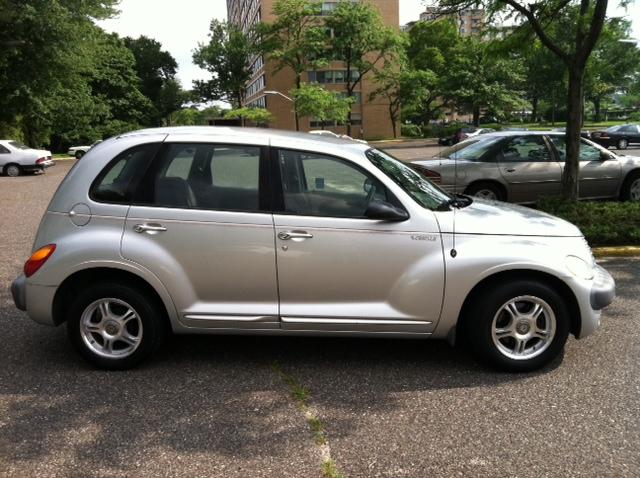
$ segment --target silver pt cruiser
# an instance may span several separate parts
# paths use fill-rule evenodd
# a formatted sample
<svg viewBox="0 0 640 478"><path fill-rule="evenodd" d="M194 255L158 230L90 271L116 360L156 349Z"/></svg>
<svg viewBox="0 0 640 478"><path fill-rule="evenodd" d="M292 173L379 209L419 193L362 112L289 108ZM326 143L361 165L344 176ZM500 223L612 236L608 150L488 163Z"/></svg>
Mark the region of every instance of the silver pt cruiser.
<svg viewBox="0 0 640 478"><path fill-rule="evenodd" d="M555 217L520 206L445 193L409 167L385 153L358 142L274 130L188 127L139 131L108 140L87 152L64 179L45 213L23 274L11 284L15 305L38 323L56 326L66 322L69 338L82 356L96 366L111 369L132 367L151 354L167 332L182 333L349 336L462 339L486 362L507 371L533 371L559 355L570 333L579 339L595 332L603 309L614 299L614 280L596 263L584 238L576 227Z"/></svg>

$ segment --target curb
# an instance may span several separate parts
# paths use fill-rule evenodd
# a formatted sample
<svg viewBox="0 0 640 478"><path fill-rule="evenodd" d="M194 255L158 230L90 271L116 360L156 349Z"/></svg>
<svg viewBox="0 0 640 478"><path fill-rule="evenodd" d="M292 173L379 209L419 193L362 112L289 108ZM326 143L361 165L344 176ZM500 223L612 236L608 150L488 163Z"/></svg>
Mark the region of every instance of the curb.
<svg viewBox="0 0 640 478"><path fill-rule="evenodd" d="M640 256L640 246L616 246L614 247L597 247L592 249L594 256L598 258L611 257L629 257Z"/></svg>

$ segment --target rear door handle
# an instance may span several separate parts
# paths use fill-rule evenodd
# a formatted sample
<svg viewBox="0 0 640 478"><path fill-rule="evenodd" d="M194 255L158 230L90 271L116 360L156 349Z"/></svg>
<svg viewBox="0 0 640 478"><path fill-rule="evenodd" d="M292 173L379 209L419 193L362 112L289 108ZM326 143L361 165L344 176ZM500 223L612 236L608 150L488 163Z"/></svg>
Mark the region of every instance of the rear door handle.
<svg viewBox="0 0 640 478"><path fill-rule="evenodd" d="M282 240L301 239L309 239L313 238L313 235L305 231L293 230L295 231L285 231L278 233L278 238Z"/></svg>
<svg viewBox="0 0 640 478"><path fill-rule="evenodd" d="M166 231L168 229L160 224L154 223L150 223L148 224L136 224L133 229L137 233L142 233L147 232L153 234Z"/></svg>
<svg viewBox="0 0 640 478"><path fill-rule="evenodd" d="M510 168L505 170L507 171L505 172L507 172L511 173L516 171L516 169Z"/></svg>

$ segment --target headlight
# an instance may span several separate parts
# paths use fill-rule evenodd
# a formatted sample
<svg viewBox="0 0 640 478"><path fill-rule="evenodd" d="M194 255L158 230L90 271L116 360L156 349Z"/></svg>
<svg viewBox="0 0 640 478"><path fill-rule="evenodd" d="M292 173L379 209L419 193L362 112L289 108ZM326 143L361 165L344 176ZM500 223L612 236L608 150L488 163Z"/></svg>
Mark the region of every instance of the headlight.
<svg viewBox="0 0 640 478"><path fill-rule="evenodd" d="M588 280L592 279L594 276L593 266L582 259L576 256L571 255L566 257L565 262L567 269L575 276L581 279Z"/></svg>

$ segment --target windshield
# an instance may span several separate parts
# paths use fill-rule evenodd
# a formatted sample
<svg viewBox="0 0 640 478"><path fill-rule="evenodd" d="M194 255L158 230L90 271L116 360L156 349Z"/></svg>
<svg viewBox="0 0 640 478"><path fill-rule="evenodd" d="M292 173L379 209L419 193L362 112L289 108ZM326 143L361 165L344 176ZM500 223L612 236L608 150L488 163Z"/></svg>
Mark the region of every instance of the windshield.
<svg viewBox="0 0 640 478"><path fill-rule="evenodd" d="M20 142L16 141L10 141L9 144L15 148L17 149L26 150L30 149L29 147Z"/></svg>
<svg viewBox="0 0 640 478"><path fill-rule="evenodd" d="M473 161L478 161L488 150L492 146L503 138L498 136L499 137L487 137L481 138L477 137L469 140L464 141L441 151L437 156L443 158L457 159Z"/></svg>
<svg viewBox="0 0 640 478"><path fill-rule="evenodd" d="M423 207L429 209L434 210L449 204L452 198L446 193L433 184L404 163L388 154L378 150L370 149L366 153L369 160L378 168L389 177L405 191L419 204Z"/></svg>

